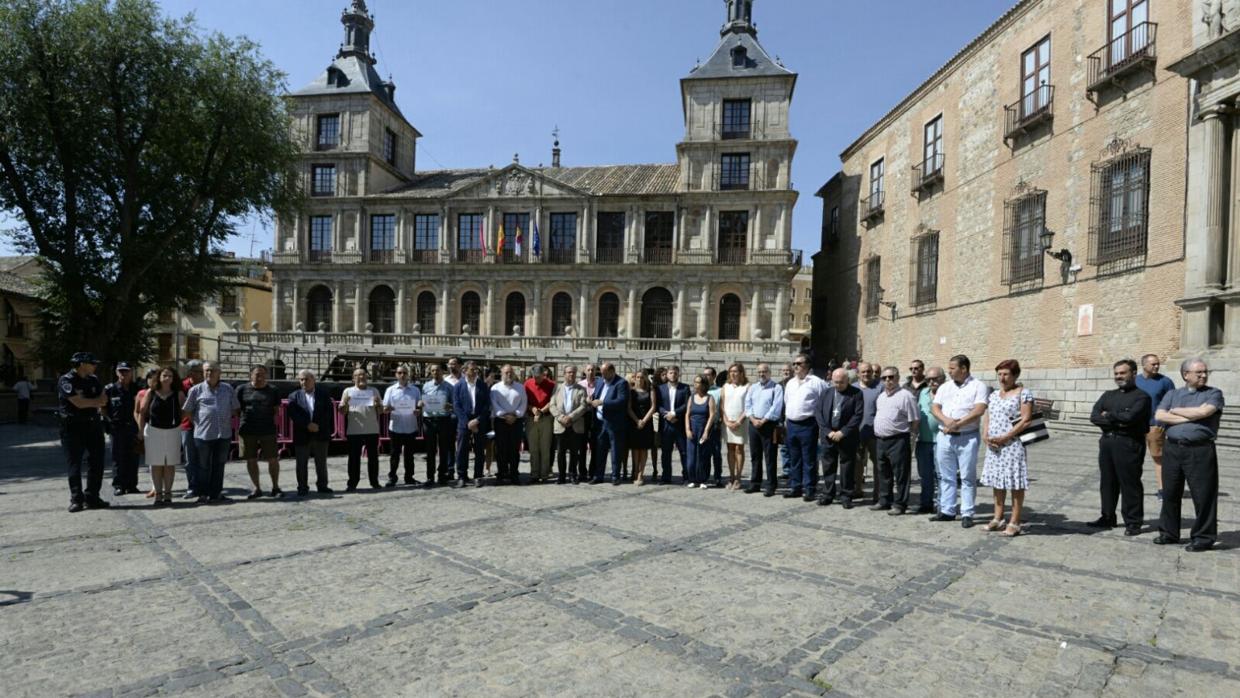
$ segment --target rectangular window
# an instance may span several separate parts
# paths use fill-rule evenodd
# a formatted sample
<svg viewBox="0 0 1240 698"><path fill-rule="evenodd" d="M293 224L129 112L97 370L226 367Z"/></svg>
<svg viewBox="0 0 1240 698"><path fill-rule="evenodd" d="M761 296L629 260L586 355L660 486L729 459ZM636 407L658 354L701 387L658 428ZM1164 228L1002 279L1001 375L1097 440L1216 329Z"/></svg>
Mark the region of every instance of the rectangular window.
<svg viewBox="0 0 1240 698"><path fill-rule="evenodd" d="M1115 67L1123 64L1133 57L1142 53L1149 45L1153 37L1149 22L1149 4L1147 0L1110 0L1108 31L1109 48L1108 55L1109 67Z"/></svg>
<svg viewBox="0 0 1240 698"><path fill-rule="evenodd" d="M310 216L309 237L309 262L330 261L332 249L333 227L333 221L332 216L326 215Z"/></svg>
<svg viewBox="0 0 1240 698"><path fill-rule="evenodd" d="M865 313L867 319L878 318L882 291L880 284L881 257L873 256L866 261L866 274Z"/></svg>
<svg viewBox="0 0 1240 698"><path fill-rule="evenodd" d="M312 196L333 196L335 193L336 179L336 170L335 165L325 164L323 165L312 165Z"/></svg>
<svg viewBox="0 0 1240 698"><path fill-rule="evenodd" d="M911 305L916 309L935 304L937 300L937 280L939 249L939 231L930 231L913 238L911 251L910 298Z"/></svg>
<svg viewBox="0 0 1240 698"><path fill-rule="evenodd" d="M389 129L385 129L383 140L383 157L386 162L394 167L397 163L398 140L396 133Z"/></svg>
<svg viewBox="0 0 1240 698"><path fill-rule="evenodd" d="M748 241L748 211L720 211L719 216L719 222L717 246L717 262L721 264L745 264Z"/></svg>
<svg viewBox="0 0 1240 698"><path fill-rule="evenodd" d="M598 212L596 222L596 262L603 263L617 264L623 262L623 254L625 230L625 212Z"/></svg>
<svg viewBox="0 0 1240 698"><path fill-rule="evenodd" d="M160 363L166 363L171 362L174 358L172 354L173 335L170 333L162 333L158 335L158 355Z"/></svg>
<svg viewBox="0 0 1240 698"><path fill-rule="evenodd" d="M1021 90L1020 119L1024 120L1048 107L1050 103L1050 57L1051 39L1048 35L1023 53L1021 61Z"/></svg>
<svg viewBox="0 0 1240 698"><path fill-rule="evenodd" d="M395 261L395 250L396 218L395 214L380 214L370 216L370 262L389 263Z"/></svg>
<svg viewBox="0 0 1240 698"><path fill-rule="evenodd" d="M1148 232L1148 205L1150 150L1146 148L1135 148L1092 166L1091 205L1093 211L1090 234L1089 264L1100 265L1121 260L1143 257L1146 251Z"/></svg>
<svg viewBox="0 0 1240 698"><path fill-rule="evenodd" d="M522 257L530 247L529 213L504 213L503 218L503 224L505 236L502 252L502 261L507 262L521 262L516 252L516 241L519 230L522 236Z"/></svg>
<svg viewBox="0 0 1240 698"><path fill-rule="evenodd" d="M943 165L943 135L942 116L940 115L926 124L924 128L924 152L922 177L929 177L939 172Z"/></svg>
<svg viewBox="0 0 1240 698"><path fill-rule="evenodd" d="M337 147L340 142L340 118L339 114L324 114L317 117L317 134L316 143L318 149L328 149Z"/></svg>
<svg viewBox="0 0 1240 698"><path fill-rule="evenodd" d="M484 257L481 238L484 218L483 214L458 214L458 221L456 245L457 253L457 261L473 262L481 261Z"/></svg>
<svg viewBox="0 0 1240 698"><path fill-rule="evenodd" d="M725 154L721 156L720 171L720 190L744 190L749 188L750 172L750 156L747 152L737 154Z"/></svg>
<svg viewBox="0 0 1240 698"><path fill-rule="evenodd" d="M828 224L830 236L834 239L838 237L840 230L840 214L838 206L833 206L830 211Z"/></svg>
<svg viewBox="0 0 1240 698"><path fill-rule="evenodd" d="M186 358L191 360L196 359L201 359L201 343L199 335L186 335Z"/></svg>
<svg viewBox="0 0 1240 698"><path fill-rule="evenodd" d="M871 164L870 171L869 198L867 201L867 210L871 211L883 208L884 190L885 160L883 157Z"/></svg>
<svg viewBox="0 0 1240 698"><path fill-rule="evenodd" d="M751 134L751 99L728 99L723 101L723 116L721 136L723 140L736 139L749 139Z"/></svg>
<svg viewBox="0 0 1240 698"><path fill-rule="evenodd" d="M220 291L219 312L222 314L235 314L238 312L237 297L236 289L227 288Z"/></svg>
<svg viewBox="0 0 1240 698"><path fill-rule="evenodd" d="M1005 202L1005 226L1004 230L1002 282L1010 286L1042 281L1045 256L1041 246L1041 235L1045 228L1046 191L1037 190L1018 198Z"/></svg>
<svg viewBox="0 0 1240 698"><path fill-rule="evenodd" d="M440 221L438 214L417 214L414 218L414 249L420 251L438 251L439 243L438 237Z"/></svg>
<svg viewBox="0 0 1240 698"><path fill-rule="evenodd" d="M671 264L673 255L674 225L675 214L671 212L646 212L644 234L643 261L655 263Z"/></svg>
<svg viewBox="0 0 1240 698"><path fill-rule="evenodd" d="M576 239L577 213L551 213L550 218L550 241L548 261L554 263L570 263L574 261Z"/></svg>

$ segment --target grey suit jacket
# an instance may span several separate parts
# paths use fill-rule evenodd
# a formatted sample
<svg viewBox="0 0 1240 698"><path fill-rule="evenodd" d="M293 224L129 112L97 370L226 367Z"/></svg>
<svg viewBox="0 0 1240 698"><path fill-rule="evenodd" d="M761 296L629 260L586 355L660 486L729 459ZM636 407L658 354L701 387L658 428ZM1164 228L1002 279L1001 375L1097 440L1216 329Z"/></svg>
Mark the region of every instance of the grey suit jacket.
<svg viewBox="0 0 1240 698"><path fill-rule="evenodd" d="M559 419L566 414L572 419L571 424L574 432L581 434L585 432L584 417L589 408L585 389L575 383L567 388L573 390L570 400L571 409L566 413L565 408L565 384L559 382L551 398L549 407L553 420L555 434L560 434L566 432L566 427L560 423Z"/></svg>

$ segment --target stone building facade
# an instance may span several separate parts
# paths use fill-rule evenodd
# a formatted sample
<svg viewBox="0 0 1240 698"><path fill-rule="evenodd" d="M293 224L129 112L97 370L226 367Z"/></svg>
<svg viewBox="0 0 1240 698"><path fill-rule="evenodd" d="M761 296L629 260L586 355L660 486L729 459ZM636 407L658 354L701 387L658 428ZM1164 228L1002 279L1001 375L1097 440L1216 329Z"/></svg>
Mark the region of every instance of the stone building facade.
<svg viewBox="0 0 1240 698"><path fill-rule="evenodd" d="M469 353L476 348L514 345L491 340L518 335L535 341L527 346L565 346L603 359L611 352L786 355L790 282L800 264L800 253L791 249L792 214L798 193L791 188L791 167L796 144L789 131L789 109L797 76L769 56L757 41L750 0L732 0L716 52L681 80L685 132L674 164L562 167L558 140L550 167L528 167L515 158L504 168L422 171L415 166L418 132L396 105L394 84L379 79L368 44L374 25L364 2L354 0L342 17L346 38L334 62L316 81L291 95L298 139L305 148L303 175L309 203L302 215L277 221L273 259L273 333L257 340L276 349L309 341L372 353Z"/></svg>
<svg viewBox="0 0 1240 698"><path fill-rule="evenodd" d="M224 334L255 333L271 330L272 306L271 276L266 259L228 257L220 261L228 283L218 294L199 305L163 314L156 318L153 334L155 342L153 363L160 365L180 365L187 360L217 360L221 358L220 345ZM249 361L230 368L248 374Z"/></svg>
<svg viewBox="0 0 1240 698"><path fill-rule="evenodd" d="M886 363L919 357L938 364L957 352L971 356L976 369L987 369L1006 358L1018 358L1046 397L1059 400L1068 413L1087 412L1115 360L1154 352L1169 359L1180 356L1190 303L1183 303L1186 265L1186 203L1190 189L1185 140L1190 120L1188 83L1167 67L1192 47L1194 28L1187 22L1190 0L1022 0L843 151L842 170L817 192L824 200L822 249L815 257L815 350L819 362L862 356Z"/></svg>
<svg viewBox="0 0 1240 698"><path fill-rule="evenodd" d="M791 283L788 325L790 329L790 339L804 343L808 341L812 332L813 284L813 267L804 265L797 273Z"/></svg>

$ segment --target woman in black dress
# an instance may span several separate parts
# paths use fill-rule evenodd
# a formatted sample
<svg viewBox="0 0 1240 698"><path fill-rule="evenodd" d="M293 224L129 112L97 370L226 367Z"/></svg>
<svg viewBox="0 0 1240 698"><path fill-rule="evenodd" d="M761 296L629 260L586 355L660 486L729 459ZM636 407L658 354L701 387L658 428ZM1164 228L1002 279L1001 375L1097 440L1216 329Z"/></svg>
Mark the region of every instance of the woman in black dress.
<svg viewBox="0 0 1240 698"><path fill-rule="evenodd" d="M635 485L644 485L643 476L649 452L655 445L654 417L657 407L657 398L646 373L640 370L635 373L629 396L629 414L632 425L629 438L629 446L633 468Z"/></svg>

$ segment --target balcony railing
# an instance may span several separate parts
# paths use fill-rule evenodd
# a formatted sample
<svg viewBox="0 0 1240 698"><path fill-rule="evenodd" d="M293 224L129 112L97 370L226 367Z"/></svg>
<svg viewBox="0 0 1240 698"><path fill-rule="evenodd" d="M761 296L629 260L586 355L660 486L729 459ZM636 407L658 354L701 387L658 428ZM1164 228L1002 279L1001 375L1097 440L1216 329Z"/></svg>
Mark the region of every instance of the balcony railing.
<svg viewBox="0 0 1240 698"><path fill-rule="evenodd" d="M332 260L332 250L318 250L312 249L307 251L307 262L312 263L330 263Z"/></svg>
<svg viewBox="0 0 1240 698"><path fill-rule="evenodd" d="M546 259L547 263L558 264L570 264L576 262L576 253L574 249L553 249L547 251Z"/></svg>
<svg viewBox="0 0 1240 698"><path fill-rule="evenodd" d="M393 249L374 249L369 250L367 260L371 263L391 264L396 262L398 257L398 252Z"/></svg>
<svg viewBox="0 0 1240 698"><path fill-rule="evenodd" d="M872 193L870 197L862 199L860 203L861 215L863 221L867 223L880 218L884 215L885 192L881 189Z"/></svg>
<svg viewBox="0 0 1240 698"><path fill-rule="evenodd" d="M716 263L726 265L742 265L747 263L747 250L742 247L725 247L717 250Z"/></svg>
<svg viewBox="0 0 1240 698"><path fill-rule="evenodd" d="M1005 140L1011 140L1023 134L1029 130L1043 123L1053 120L1054 85L1042 85L1025 95L1018 101L1005 107Z"/></svg>
<svg viewBox="0 0 1240 698"><path fill-rule="evenodd" d="M520 264L525 262L523 256L516 253L515 249L504 249L498 260L504 264Z"/></svg>
<svg viewBox="0 0 1240 698"><path fill-rule="evenodd" d="M913 167L912 186L912 193L916 195L937 183L941 183L944 179L944 153L935 153Z"/></svg>
<svg viewBox="0 0 1240 698"><path fill-rule="evenodd" d="M730 125L726 127L720 122L714 123L710 134L714 140L761 140L766 138L767 130L764 124L758 121L751 121L747 128Z"/></svg>
<svg viewBox="0 0 1240 698"><path fill-rule="evenodd" d="M619 247L596 248L595 255L595 262L602 264L621 264L624 260L624 249Z"/></svg>
<svg viewBox="0 0 1240 698"><path fill-rule="evenodd" d="M667 264L671 264L673 260L673 250L670 248L644 248L642 251L642 263Z"/></svg>
<svg viewBox="0 0 1240 698"><path fill-rule="evenodd" d="M1127 74L1156 64L1156 37L1157 23L1144 22L1134 26L1127 32L1114 38L1105 45L1088 56L1087 85L1087 93L1096 93L1106 85L1111 84Z"/></svg>
<svg viewBox="0 0 1240 698"><path fill-rule="evenodd" d="M802 254L801 250L791 249L793 250L755 250L749 253L750 264L763 265L793 266L801 267Z"/></svg>
<svg viewBox="0 0 1240 698"><path fill-rule="evenodd" d="M439 259L439 251L436 249L416 249L409 252L409 260L411 263L424 264L431 264L438 263Z"/></svg>
<svg viewBox="0 0 1240 698"><path fill-rule="evenodd" d="M487 255L483 250L475 249L468 249L464 250L458 249L456 252L455 261L461 263L472 263L476 264L485 262Z"/></svg>

